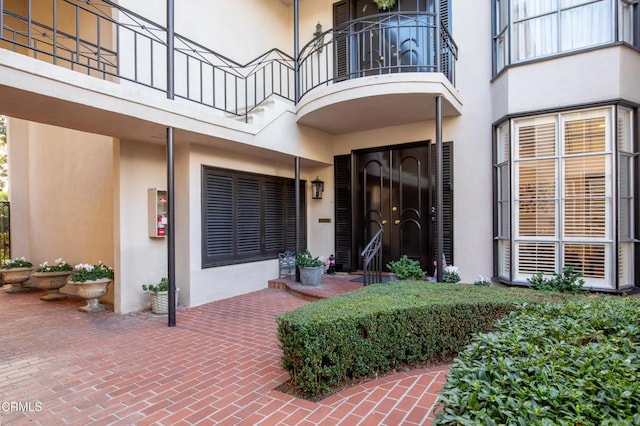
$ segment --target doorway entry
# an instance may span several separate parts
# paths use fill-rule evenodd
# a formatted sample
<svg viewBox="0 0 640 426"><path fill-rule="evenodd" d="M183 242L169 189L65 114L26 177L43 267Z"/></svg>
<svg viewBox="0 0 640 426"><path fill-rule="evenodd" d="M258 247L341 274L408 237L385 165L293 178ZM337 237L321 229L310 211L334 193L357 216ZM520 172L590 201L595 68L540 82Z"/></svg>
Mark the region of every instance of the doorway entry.
<svg viewBox="0 0 640 426"><path fill-rule="evenodd" d="M436 204L436 176L435 145L429 141L412 143L353 151L351 154L336 156L334 160L335 179L336 265L338 271L350 272L362 269L360 254L377 230L383 229L383 266L405 254L410 258L419 261L423 269L432 274L434 269L436 238L435 208ZM453 263L453 155L451 142L444 142L443 147L443 236L444 254L448 263Z"/></svg>

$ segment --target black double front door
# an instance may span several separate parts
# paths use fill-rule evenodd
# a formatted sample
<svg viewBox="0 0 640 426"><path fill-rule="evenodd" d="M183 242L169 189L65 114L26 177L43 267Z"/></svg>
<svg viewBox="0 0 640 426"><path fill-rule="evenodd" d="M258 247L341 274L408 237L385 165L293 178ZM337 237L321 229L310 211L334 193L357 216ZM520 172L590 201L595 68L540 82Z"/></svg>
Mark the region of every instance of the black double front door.
<svg viewBox="0 0 640 426"><path fill-rule="evenodd" d="M429 196L429 145L417 145L392 147L383 149L356 152L357 183L356 188L357 199L356 206L357 211L355 229L360 231L357 237L359 249L363 248L371 238L379 229L383 229L383 265L404 255L419 261L424 269L428 266L431 258L430 249L430 226L431 220Z"/></svg>

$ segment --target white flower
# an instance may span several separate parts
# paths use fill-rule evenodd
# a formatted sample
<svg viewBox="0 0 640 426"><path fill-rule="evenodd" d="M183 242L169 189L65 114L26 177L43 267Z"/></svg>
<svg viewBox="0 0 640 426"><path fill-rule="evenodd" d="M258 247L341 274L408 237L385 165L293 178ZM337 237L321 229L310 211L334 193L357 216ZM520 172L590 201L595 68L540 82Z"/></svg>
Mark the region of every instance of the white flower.
<svg viewBox="0 0 640 426"><path fill-rule="evenodd" d="M449 274L459 274L460 272L458 267L451 265L449 265L444 268L444 273Z"/></svg>
<svg viewBox="0 0 640 426"><path fill-rule="evenodd" d="M49 265L48 261L45 261L39 265L42 268L46 268L48 265L49 267Z"/></svg>

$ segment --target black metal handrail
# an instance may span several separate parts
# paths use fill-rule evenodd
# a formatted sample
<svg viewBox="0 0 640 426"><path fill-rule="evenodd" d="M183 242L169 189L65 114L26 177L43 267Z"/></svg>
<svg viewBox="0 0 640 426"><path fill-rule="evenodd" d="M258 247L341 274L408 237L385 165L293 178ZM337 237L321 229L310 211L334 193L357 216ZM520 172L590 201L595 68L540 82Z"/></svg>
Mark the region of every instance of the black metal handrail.
<svg viewBox="0 0 640 426"><path fill-rule="evenodd" d="M14 51L30 55L96 77L116 82L129 81L166 93L167 31L165 27L122 7L110 0L48 0L51 22L38 21L32 12L33 0L28 0L23 14L7 9L4 1L0 0L0 41L11 43ZM351 21L338 28L326 31L308 43L301 51L299 58L299 78L302 96L318 86L370 75L401 72L441 72L454 84L457 46L445 27L436 25L437 14L419 12L378 14ZM181 35L174 34L175 97L208 106L233 116L244 117L246 122L250 113L269 97L276 96L295 102L295 73L294 58L278 49L273 49L244 64L240 64ZM38 0L37 5L41 9L46 0ZM440 37L434 37L440 27Z"/></svg>
<svg viewBox="0 0 640 426"><path fill-rule="evenodd" d="M35 58L47 58L50 62L103 79L130 81L166 93L167 32L165 27L107 0L50 0L51 22L41 22L35 19L32 10L33 0L28 0L25 15L6 9L4 2L0 0L0 40L9 42L17 52L28 53ZM175 93L176 97L208 106L232 115L245 117L262 102L273 95L294 101L294 88L295 74L293 57L277 49L273 49L244 64L237 63L179 34L175 34ZM59 21L58 16L66 16L67 22ZM118 21L112 17L117 10ZM42 7L43 0L38 0L38 6ZM75 17L70 24L68 17Z"/></svg>
<svg viewBox="0 0 640 426"><path fill-rule="evenodd" d="M302 48L299 61L301 93L300 98L318 86L327 85L344 80L374 75L409 72L441 72L455 85L455 63L458 57L457 45L444 25L436 26L437 14L429 12L393 12L373 15L353 20L337 28L328 30L317 36ZM440 38L434 37L439 26Z"/></svg>
<svg viewBox="0 0 640 426"><path fill-rule="evenodd" d="M363 269L363 278L365 286L374 283L378 283L382 282L382 239L383 231L381 228L371 239L364 249L361 254Z"/></svg>

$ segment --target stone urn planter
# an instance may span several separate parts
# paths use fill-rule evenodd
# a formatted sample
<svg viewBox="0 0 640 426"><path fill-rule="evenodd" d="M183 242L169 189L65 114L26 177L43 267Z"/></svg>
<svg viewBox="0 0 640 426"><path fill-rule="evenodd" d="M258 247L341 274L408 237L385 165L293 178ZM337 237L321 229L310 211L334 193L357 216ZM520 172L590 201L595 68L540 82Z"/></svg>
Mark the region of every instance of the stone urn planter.
<svg viewBox="0 0 640 426"><path fill-rule="evenodd" d="M33 289L25 286L24 283L30 278L33 268L25 267L17 267L19 268L1 269L2 281L6 284L10 284L13 286L6 293L20 293L27 292Z"/></svg>
<svg viewBox="0 0 640 426"><path fill-rule="evenodd" d="M321 280L323 272L323 268L324 267L320 266L316 267L300 267L300 281L302 285L311 286L317 286L321 284Z"/></svg>
<svg viewBox="0 0 640 426"><path fill-rule="evenodd" d="M65 286L68 278L72 271L60 271L56 272L34 272L31 276L37 279L38 287L47 291L47 295L40 297L41 300L46 301L53 301L67 299L66 295L60 293L59 289Z"/></svg>
<svg viewBox="0 0 640 426"><path fill-rule="evenodd" d="M78 308L79 311L91 313L105 311L105 306L99 303L99 299L108 293L108 285L113 281L107 277L95 280L88 280L83 282L69 281L70 284L75 284L77 291L77 295L87 300L87 305Z"/></svg>

